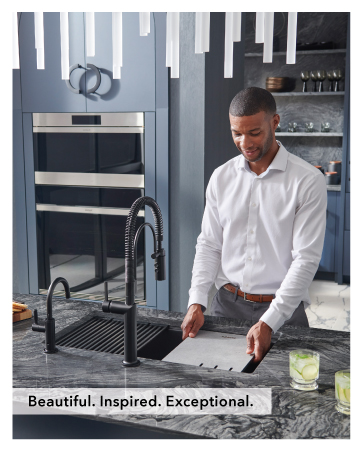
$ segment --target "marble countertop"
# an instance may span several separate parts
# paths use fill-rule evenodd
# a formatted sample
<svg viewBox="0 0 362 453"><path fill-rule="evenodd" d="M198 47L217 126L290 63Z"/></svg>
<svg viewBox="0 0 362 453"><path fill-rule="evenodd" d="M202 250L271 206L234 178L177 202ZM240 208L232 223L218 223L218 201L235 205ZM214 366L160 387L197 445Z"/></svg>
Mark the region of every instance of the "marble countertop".
<svg viewBox="0 0 362 453"><path fill-rule="evenodd" d="M327 185L327 191L336 191L340 192L341 190L341 185Z"/></svg>
<svg viewBox="0 0 362 453"><path fill-rule="evenodd" d="M350 417L335 411L334 372L350 367L350 334L346 332L287 326L280 328L275 337L276 343L253 373L236 373L214 369L208 369L141 358L141 366L136 368L125 368L120 365L122 357L110 354L58 346L59 352L51 355L43 353L45 335L31 330L32 318L13 324L13 388L32 387L49 388L64 387L155 388L163 387L218 388L272 388L272 415L245 415L114 415L87 417L114 423L130 424L144 428L201 436L207 438L248 438L271 439L312 438L350 438ZM302 392L292 389L289 384L289 351L299 348L310 348L320 353L320 373L318 391ZM53 298L53 316L56 321L56 334L89 314L103 315L100 303ZM238 320L205 316L204 329L246 335L250 327ZM184 315L180 313L161 311L138 307L138 320L165 323L179 327ZM38 308L39 318L44 318L46 313L45 296L13 294L13 300L28 304L30 309Z"/></svg>

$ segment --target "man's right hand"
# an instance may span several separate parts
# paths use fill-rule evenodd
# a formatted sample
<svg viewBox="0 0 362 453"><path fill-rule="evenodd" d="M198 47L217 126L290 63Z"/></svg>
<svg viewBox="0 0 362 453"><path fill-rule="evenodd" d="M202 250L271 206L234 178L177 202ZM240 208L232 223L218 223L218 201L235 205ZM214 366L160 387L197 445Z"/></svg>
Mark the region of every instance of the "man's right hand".
<svg viewBox="0 0 362 453"><path fill-rule="evenodd" d="M197 333L204 323L204 316L200 304L194 304L190 306L181 326L181 328L183 331L182 340L186 339L189 335L192 338L196 336Z"/></svg>

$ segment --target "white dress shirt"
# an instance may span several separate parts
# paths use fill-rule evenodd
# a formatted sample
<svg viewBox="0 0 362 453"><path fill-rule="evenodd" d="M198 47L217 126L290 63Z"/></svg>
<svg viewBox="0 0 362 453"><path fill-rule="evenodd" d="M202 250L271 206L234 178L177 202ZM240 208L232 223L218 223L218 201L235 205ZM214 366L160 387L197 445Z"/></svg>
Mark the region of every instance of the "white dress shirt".
<svg viewBox="0 0 362 453"><path fill-rule="evenodd" d="M302 159L290 153L278 142L280 147L275 157L265 172L258 176L250 168L248 162L242 154L228 161L213 172L206 190L206 202L201 231L197 241L188 306L196 303L206 307L208 303L208 292L214 282L217 289L228 283L239 286L243 292L254 294L276 294L269 308L260 319L266 323L276 332L291 316L301 301L310 304L308 289L318 268L322 252L326 225L327 190L323 173Z"/></svg>

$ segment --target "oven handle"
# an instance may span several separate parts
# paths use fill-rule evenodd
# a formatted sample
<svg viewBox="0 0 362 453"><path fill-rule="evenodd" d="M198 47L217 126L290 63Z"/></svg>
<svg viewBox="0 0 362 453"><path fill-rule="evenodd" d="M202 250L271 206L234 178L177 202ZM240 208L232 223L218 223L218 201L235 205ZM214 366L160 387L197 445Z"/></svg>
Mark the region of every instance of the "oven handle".
<svg viewBox="0 0 362 453"><path fill-rule="evenodd" d="M100 173L83 173L61 172L43 172L35 171L35 185L58 185L92 187L104 187L127 188L144 188L145 186L144 175Z"/></svg>
<svg viewBox="0 0 362 453"><path fill-rule="evenodd" d="M74 213L78 213L100 215L107 215L128 216L130 209L120 208L97 207L91 206L67 206L47 204L36 204L36 210L39 211L55 212ZM139 217L145 217L145 210L140 210L138 214Z"/></svg>
<svg viewBox="0 0 362 453"><path fill-rule="evenodd" d="M130 126L122 127L117 127L109 126L111 127L101 126L64 126L59 127L53 126L33 126L33 133L140 133L144 133L144 127L128 127Z"/></svg>

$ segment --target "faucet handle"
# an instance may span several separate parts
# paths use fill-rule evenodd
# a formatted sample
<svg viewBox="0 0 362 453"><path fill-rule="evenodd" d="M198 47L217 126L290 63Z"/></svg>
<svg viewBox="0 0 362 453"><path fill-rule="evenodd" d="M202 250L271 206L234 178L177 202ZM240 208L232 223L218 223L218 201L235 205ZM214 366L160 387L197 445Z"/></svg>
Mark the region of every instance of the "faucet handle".
<svg viewBox="0 0 362 453"><path fill-rule="evenodd" d="M106 281L104 281L104 300L107 301L108 301L108 282Z"/></svg>
<svg viewBox="0 0 362 453"><path fill-rule="evenodd" d="M162 247L150 256L155 260L154 266L155 272L155 279L159 281L162 281L166 279L166 266L165 255L165 251Z"/></svg>
<svg viewBox="0 0 362 453"><path fill-rule="evenodd" d="M45 332L45 326L39 325L38 320L38 313L37 309L34 309L34 323L32 325L32 330L35 331L41 332Z"/></svg>

